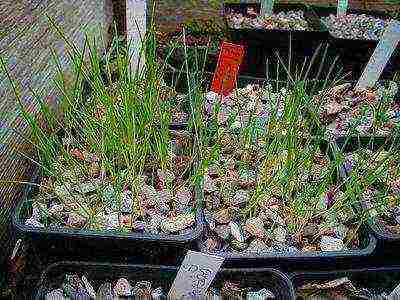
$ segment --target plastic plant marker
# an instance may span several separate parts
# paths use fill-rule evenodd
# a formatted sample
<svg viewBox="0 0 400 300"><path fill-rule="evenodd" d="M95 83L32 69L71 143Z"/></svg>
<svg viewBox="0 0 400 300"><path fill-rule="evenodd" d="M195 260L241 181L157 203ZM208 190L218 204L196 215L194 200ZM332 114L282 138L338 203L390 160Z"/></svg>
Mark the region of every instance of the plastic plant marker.
<svg viewBox="0 0 400 300"><path fill-rule="evenodd" d="M22 243L22 239L18 239L16 242L15 246L14 247L11 255L10 260L14 260L17 254L19 249L20 249Z"/></svg>
<svg viewBox="0 0 400 300"><path fill-rule="evenodd" d="M339 17L345 15L346 15L348 6L348 0L338 0L337 5L337 16Z"/></svg>
<svg viewBox="0 0 400 300"><path fill-rule="evenodd" d="M261 15L271 15L273 13L274 1L275 0L261 0Z"/></svg>
<svg viewBox="0 0 400 300"><path fill-rule="evenodd" d="M239 67L243 59L244 54L244 50L243 46L225 42L222 42L217 65L216 70L214 73L211 90L217 93L225 96L229 94L234 88L236 83Z"/></svg>
<svg viewBox="0 0 400 300"><path fill-rule="evenodd" d="M391 21L388 26L377 46L369 61L360 78L356 86L356 90L361 90L366 88L375 86L376 83L380 77L385 67L397 46L400 39L400 22L396 21Z"/></svg>
<svg viewBox="0 0 400 300"><path fill-rule="evenodd" d="M131 68L133 71L136 66L142 67L144 63L143 58L140 57L141 53L141 42L146 32L146 9L147 7L146 0L126 0L126 15L127 33L128 45L130 42L130 48L129 46L131 61Z"/></svg>
<svg viewBox="0 0 400 300"><path fill-rule="evenodd" d="M169 299L201 299L201 296L205 294L224 261L224 257L215 256L189 250L179 270L172 286L169 292Z"/></svg>

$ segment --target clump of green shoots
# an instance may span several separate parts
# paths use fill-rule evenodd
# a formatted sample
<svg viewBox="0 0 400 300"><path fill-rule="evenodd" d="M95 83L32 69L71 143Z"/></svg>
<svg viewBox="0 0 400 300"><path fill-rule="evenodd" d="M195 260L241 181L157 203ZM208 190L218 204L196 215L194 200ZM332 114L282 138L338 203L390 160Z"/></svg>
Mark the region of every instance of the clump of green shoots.
<svg viewBox="0 0 400 300"><path fill-rule="evenodd" d="M287 81L267 81L257 89L264 90L263 95L268 108L268 116L260 122L260 115L250 113L246 123L238 129L233 128L228 121L227 127L213 130L220 134L209 146L213 159L207 163L208 169L204 186L207 222L212 230L204 238L203 249L211 252L222 251L258 254L274 252L343 251L365 247L366 240L360 233L360 229L367 219L366 212L358 205L365 185L360 190L355 183L364 177L354 172L344 178L338 175L345 162L342 150L337 148L334 143L325 139L325 128L317 113L319 104L313 102L315 93L334 86L343 81L342 77L330 78L334 68L329 69L327 78L319 81L311 80L307 78L311 66L307 67L306 61L293 75L291 71L290 59L287 67L279 56L280 65L288 72ZM322 63L326 60L324 51ZM216 122L211 120L214 127ZM315 57L310 60L311 65Z"/></svg>
<svg viewBox="0 0 400 300"><path fill-rule="evenodd" d="M57 71L54 83L59 94L55 108L51 106L30 89L38 106L37 112L28 111L22 100L18 82L12 77L3 59L1 61L2 70L6 74L13 89L22 116L28 124L30 134L25 137L37 154L32 157L20 152L38 167L41 178L39 183L31 183L40 189L33 202L33 210L28 221L29 225L40 227L54 223L63 225L66 217L67 226L83 229L96 230L108 229L126 231L177 233L194 225L196 204L193 195L186 189L199 181L198 177L192 177L197 153L193 146L200 142L201 121L199 87L192 83L199 74L188 74L189 86L193 87L188 95L191 109L190 131L193 127L194 138L189 138L184 134L171 133L170 127L173 90L164 85L164 76L169 66L155 55L157 45L154 25L148 27L139 44L139 49L133 49L132 40L125 44L116 37L112 42L111 47L104 56L100 55L99 48L105 48L106 44L101 35L85 35L84 45L79 47L69 40L58 25L49 17L50 26L66 44L66 53L70 63L70 76L65 75L59 53L52 49L52 61ZM149 228L142 224L152 218L146 211L150 207L164 210L181 211L175 219L166 217L155 227ZM133 62L132 51L139 53L139 60ZM180 202L185 202L185 207L178 207Z"/></svg>

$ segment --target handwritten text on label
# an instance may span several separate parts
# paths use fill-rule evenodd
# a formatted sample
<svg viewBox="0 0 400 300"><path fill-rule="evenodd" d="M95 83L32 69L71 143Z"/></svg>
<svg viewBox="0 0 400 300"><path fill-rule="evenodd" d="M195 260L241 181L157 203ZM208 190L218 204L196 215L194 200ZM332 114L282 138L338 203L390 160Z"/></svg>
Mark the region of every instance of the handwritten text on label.
<svg viewBox="0 0 400 300"><path fill-rule="evenodd" d="M224 260L224 258L192 251L188 251L188 252L180 268L169 293L169 299L201 299L208 289Z"/></svg>
<svg viewBox="0 0 400 300"><path fill-rule="evenodd" d="M221 49L216 70L214 73L211 90L219 94L226 96L234 89L240 65L242 61L244 53L244 49L243 46L233 44L225 42L221 43Z"/></svg>

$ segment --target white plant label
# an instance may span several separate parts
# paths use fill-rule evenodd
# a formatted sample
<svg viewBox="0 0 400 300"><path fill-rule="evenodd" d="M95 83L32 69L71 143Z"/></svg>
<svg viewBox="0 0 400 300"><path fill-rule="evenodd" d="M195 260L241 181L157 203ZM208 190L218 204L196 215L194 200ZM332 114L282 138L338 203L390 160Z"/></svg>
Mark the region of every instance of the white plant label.
<svg viewBox="0 0 400 300"><path fill-rule="evenodd" d="M337 5L337 16L339 17L345 15L347 13L348 5L348 0L338 0Z"/></svg>
<svg viewBox="0 0 400 300"><path fill-rule="evenodd" d="M400 22L396 21L391 21L388 26L384 33L375 50L362 74L357 84L356 89L361 90L370 87L374 87L379 78L397 46L400 39Z"/></svg>
<svg viewBox="0 0 400 300"><path fill-rule="evenodd" d="M126 0L126 11L127 37L127 41L130 46L129 48L130 50L131 64L132 68L136 68L137 65L140 58L141 52L140 54L142 44L141 39L144 38L146 31L146 8L147 10L146 0ZM144 61L143 62L143 56L140 61L143 66Z"/></svg>
<svg viewBox="0 0 400 300"><path fill-rule="evenodd" d="M387 298L387 300L395 300L400 298L400 284L396 286L396 287Z"/></svg>
<svg viewBox="0 0 400 300"><path fill-rule="evenodd" d="M188 252L179 270L172 286L169 292L169 299L204 299L204 296L225 259L219 256L209 255L198 252L188 251Z"/></svg>
<svg viewBox="0 0 400 300"><path fill-rule="evenodd" d="M274 1L275 0L261 0L261 15L271 15L273 13Z"/></svg>

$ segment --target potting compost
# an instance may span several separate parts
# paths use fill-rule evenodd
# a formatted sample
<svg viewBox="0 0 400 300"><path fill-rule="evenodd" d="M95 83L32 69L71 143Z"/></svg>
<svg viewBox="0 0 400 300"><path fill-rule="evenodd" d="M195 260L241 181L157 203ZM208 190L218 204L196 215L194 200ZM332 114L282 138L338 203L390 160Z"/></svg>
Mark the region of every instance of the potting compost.
<svg viewBox="0 0 400 300"><path fill-rule="evenodd" d="M376 40L379 40L383 33L389 21L374 17L363 14L359 15L355 14L345 14L340 16L332 15L328 17L322 18L322 20L327 26L331 34L336 38L351 39Z"/></svg>
<svg viewBox="0 0 400 300"><path fill-rule="evenodd" d="M230 13L226 15L227 20L230 27L235 29L246 28L263 29L294 30L300 30L302 31L309 30L309 26L306 19L304 17L304 11L296 11L280 12L276 14L268 15L263 16L256 13L256 11L252 8L248 8L245 16L240 13Z"/></svg>
<svg viewBox="0 0 400 300"><path fill-rule="evenodd" d="M46 300L60 300L69 299L73 300L96 299L110 299L133 297L136 299L167 299L168 292L161 287L153 286L152 282L146 281L131 282L124 278L120 278L113 281L101 283L97 290L94 287L88 278L83 275L73 274L66 274L62 286L47 293L45 297ZM204 298L207 299L220 299L220 297L231 299L275 299L274 294L266 288L258 287L249 287L241 286L240 283L226 281L222 283L220 288L211 287ZM188 299L193 299L189 297Z"/></svg>

